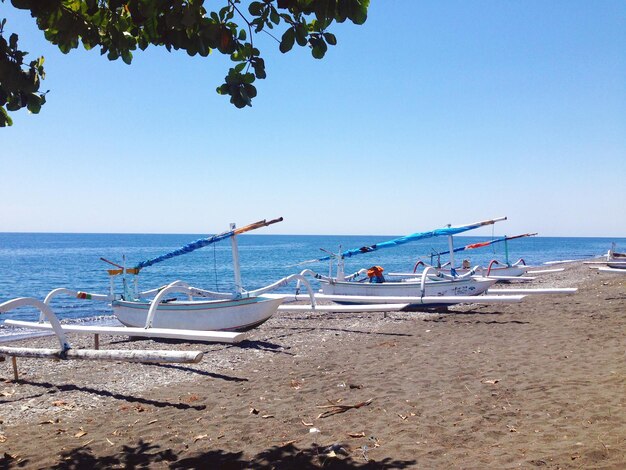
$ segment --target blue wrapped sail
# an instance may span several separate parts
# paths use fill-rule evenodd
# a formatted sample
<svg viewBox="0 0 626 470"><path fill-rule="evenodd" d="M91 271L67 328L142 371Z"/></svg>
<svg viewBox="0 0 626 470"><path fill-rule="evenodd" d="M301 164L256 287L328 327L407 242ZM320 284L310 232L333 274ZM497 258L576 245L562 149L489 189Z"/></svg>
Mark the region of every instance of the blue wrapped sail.
<svg viewBox="0 0 626 470"><path fill-rule="evenodd" d="M198 249L202 248L230 237L263 227L264 227L283 221L282 216L268 221L265 219L245 226L237 229L232 230L206 238L202 238L181 247L173 251L157 257L140 262L134 267L138 271L141 269L174 257L189 253Z"/></svg>
<svg viewBox="0 0 626 470"><path fill-rule="evenodd" d="M199 239L183 246L173 251L160 256L143 261L137 264L134 268L139 270L174 257L189 253L196 250L225 239L233 235L235 231L231 231L205 238Z"/></svg>
<svg viewBox="0 0 626 470"><path fill-rule="evenodd" d="M348 250L341 252L339 256L343 258L347 258L361 254L373 252L380 249L393 247L418 240L441 236L449 236L478 228L482 226L494 224L496 221L506 220L506 216L501 218L493 219L466 225L455 227L446 227L425 232L419 232L383 242L355 249ZM336 256L330 255L313 261L326 261Z"/></svg>

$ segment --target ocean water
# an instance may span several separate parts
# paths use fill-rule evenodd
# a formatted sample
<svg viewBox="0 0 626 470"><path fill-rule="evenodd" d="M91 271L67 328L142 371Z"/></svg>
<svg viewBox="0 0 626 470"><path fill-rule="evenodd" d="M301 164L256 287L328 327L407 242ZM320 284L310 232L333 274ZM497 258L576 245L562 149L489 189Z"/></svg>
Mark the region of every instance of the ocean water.
<svg viewBox="0 0 626 470"><path fill-rule="evenodd" d="M62 287L96 293L109 293L108 265L100 260L100 256L121 264L125 258L128 268L143 260L157 256L197 239L205 235L0 233L0 303L16 297L34 297L42 300L51 289ZM329 262L295 266L298 262L323 256L321 249L333 251L355 248L394 238L390 236L345 236L261 235L248 234L237 237L243 285L248 289L263 287L285 276L298 272L306 267L323 274L328 274ZM139 286L141 290L157 287L179 279L195 286L212 290L233 291L234 284L230 240L225 240L216 244L144 269L139 274ZM613 242L625 252L626 239L604 238L566 238L530 237L509 242L509 256L511 263L522 257L527 263L539 265L553 260L578 260L605 254ZM447 250L447 238L436 238L411 243L346 259L346 274L371 265L382 265L386 272L411 271L417 260L430 261L430 252ZM61 296L50 305L61 319L79 322L113 318L107 303L87 301ZM457 253L456 260L468 258L472 265L487 264L492 259L504 260L504 243L489 247ZM22 308L3 314L2 318L35 320L39 313L33 309ZM490 238L456 236L455 247L486 240ZM15 334L12 328L0 328L0 336ZM284 292L293 291L294 285L280 289Z"/></svg>

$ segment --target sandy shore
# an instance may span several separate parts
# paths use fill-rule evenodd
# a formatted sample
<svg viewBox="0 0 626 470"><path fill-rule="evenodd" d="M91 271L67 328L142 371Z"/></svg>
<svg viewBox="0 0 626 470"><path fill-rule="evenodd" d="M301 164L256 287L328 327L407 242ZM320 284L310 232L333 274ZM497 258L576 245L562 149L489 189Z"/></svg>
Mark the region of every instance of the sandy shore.
<svg viewBox="0 0 626 470"><path fill-rule="evenodd" d="M203 362L192 365L155 365L73 361L61 362L19 359L20 383L13 383L11 361L0 363L0 468L253 468L577 468L626 469L626 276L601 275L581 264L568 264L564 273L544 275L531 285L579 287L578 294L527 298L521 304L452 308L453 313L331 314L280 314L249 334L249 339L237 346L101 338L101 349L181 349L206 351ZM37 338L19 344L54 347L54 338ZM70 337L74 346L91 347L91 338Z"/></svg>

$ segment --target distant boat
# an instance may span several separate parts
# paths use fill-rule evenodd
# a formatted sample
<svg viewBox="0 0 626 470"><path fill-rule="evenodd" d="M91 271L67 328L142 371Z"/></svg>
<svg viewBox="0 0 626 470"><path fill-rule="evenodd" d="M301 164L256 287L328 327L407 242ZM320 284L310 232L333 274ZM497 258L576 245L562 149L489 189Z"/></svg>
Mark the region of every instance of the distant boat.
<svg viewBox="0 0 626 470"><path fill-rule="evenodd" d="M503 279L513 277L518 277L523 275L533 267L526 264L525 260L521 258L513 264L509 260L508 241L521 238L536 236L538 233L528 233L514 236L507 236L487 241L470 244L463 247L455 248L451 251L445 251L432 254L430 266L434 266L438 271L453 275L463 275L473 271L484 276ZM504 243L505 247L505 259L503 262L496 260L491 260L487 267L481 266L471 266L469 260L463 260L462 265L452 268L450 262L441 265L440 259L442 255L476 249L492 245L497 243ZM420 265L429 266L429 265L420 260L415 265L413 271L415 274ZM437 263L433 262L436 257Z"/></svg>
<svg viewBox="0 0 626 470"><path fill-rule="evenodd" d="M613 243L612 248L608 251L606 256L607 260L607 266L611 268L618 269L626 269L626 253L622 253L614 251L615 249L615 243Z"/></svg>

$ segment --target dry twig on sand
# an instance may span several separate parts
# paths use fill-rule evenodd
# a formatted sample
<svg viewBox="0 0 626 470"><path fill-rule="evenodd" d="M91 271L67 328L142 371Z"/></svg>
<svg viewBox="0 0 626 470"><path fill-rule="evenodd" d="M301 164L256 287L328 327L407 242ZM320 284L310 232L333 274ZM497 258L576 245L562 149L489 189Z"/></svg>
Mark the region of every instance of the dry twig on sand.
<svg viewBox="0 0 626 470"><path fill-rule="evenodd" d="M328 417L337 414L343 413L351 409L356 409L365 406L369 405L373 400L373 398L369 399L369 400L352 405L345 405L335 404L329 401L330 405L318 405L317 408L330 408L318 415L316 419Z"/></svg>

